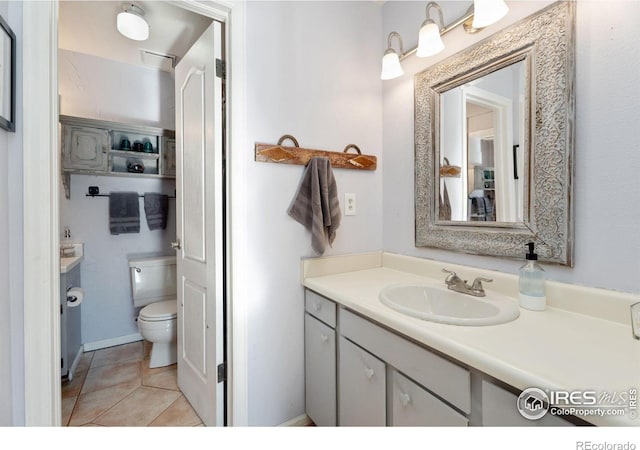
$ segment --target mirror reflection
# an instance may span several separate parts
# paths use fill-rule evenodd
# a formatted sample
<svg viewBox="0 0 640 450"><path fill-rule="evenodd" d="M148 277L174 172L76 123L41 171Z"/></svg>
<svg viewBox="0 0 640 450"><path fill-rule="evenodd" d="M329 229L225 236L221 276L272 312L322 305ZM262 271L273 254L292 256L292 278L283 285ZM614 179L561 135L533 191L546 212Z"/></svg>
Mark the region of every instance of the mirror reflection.
<svg viewBox="0 0 640 450"><path fill-rule="evenodd" d="M524 222L524 187L526 183L525 162L528 152L525 143L525 108L527 96L526 87L525 60L515 63L452 88L444 87L439 96L439 162L439 190L440 196L438 216L441 221L468 222Z"/></svg>

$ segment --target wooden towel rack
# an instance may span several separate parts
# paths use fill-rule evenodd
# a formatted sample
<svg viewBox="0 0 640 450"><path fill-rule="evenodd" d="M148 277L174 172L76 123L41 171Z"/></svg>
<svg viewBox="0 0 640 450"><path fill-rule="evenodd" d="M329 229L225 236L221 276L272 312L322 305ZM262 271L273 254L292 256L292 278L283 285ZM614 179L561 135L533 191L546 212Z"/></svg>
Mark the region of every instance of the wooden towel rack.
<svg viewBox="0 0 640 450"><path fill-rule="evenodd" d="M306 166L310 159L314 157L329 157L332 168L339 168L363 170L376 170L377 164L377 156L363 155L358 147L354 144L350 144L346 146L343 152L339 152L301 148L296 138L290 135L283 135L276 145L260 143L255 143L255 161L262 162L302 165ZM281 146L286 139L291 140L295 146ZM358 154L346 153L352 148L356 150Z"/></svg>

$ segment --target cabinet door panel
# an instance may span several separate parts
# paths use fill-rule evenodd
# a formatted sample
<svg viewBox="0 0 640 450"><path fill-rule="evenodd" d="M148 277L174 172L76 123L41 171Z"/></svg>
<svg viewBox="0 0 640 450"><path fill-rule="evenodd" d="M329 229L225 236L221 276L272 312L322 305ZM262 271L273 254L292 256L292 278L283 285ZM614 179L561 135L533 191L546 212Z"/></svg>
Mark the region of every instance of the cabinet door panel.
<svg viewBox="0 0 640 450"><path fill-rule="evenodd" d="M87 127L73 126L68 126L64 128L63 139L64 139L63 146L64 152L63 163L65 169L78 169L108 171L108 156L110 136L108 130Z"/></svg>
<svg viewBox="0 0 640 450"><path fill-rule="evenodd" d="M557 416L554 416L548 413L539 420L529 420L522 416L517 409L517 403L518 397L514 394L493 384L483 380L482 383L482 421L483 426L515 426L522 427L543 426L547 427L552 426L572 426L571 423Z"/></svg>
<svg viewBox="0 0 640 450"><path fill-rule="evenodd" d="M392 395L393 399L391 425L396 426L468 426L468 419L462 415L420 386L394 370L392 374L393 382Z"/></svg>
<svg viewBox="0 0 640 450"><path fill-rule="evenodd" d="M317 426L336 426L336 370L335 331L308 314L305 314L305 390L306 412Z"/></svg>
<svg viewBox="0 0 640 450"><path fill-rule="evenodd" d="M339 359L339 426L386 426L386 385L385 364L375 357L344 338L340 336Z"/></svg>

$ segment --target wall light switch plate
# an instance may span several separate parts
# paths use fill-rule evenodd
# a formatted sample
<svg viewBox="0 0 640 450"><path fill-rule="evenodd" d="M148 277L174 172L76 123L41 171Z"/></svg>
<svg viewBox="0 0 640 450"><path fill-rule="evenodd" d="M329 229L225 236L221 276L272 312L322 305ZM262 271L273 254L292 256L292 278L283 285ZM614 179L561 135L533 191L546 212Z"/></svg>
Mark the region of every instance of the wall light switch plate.
<svg viewBox="0 0 640 450"><path fill-rule="evenodd" d="M345 196L345 216L357 215L356 214L356 194L354 193L346 193Z"/></svg>

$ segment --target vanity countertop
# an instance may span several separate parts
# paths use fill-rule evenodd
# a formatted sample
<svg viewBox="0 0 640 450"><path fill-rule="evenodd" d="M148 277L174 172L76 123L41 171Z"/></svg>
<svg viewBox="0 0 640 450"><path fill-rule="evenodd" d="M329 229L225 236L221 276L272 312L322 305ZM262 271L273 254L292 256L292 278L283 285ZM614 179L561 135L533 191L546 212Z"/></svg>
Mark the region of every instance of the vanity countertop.
<svg viewBox="0 0 640 450"><path fill-rule="evenodd" d="M553 307L537 312L521 309L519 318L512 322L490 326L457 326L431 322L404 315L382 304L378 299L379 291L390 284L432 282L435 278L428 278L400 270L382 266L317 276L311 271L303 270L303 285L345 307L422 344L444 353L457 360L519 389L538 387L543 389L592 390L599 392L628 392L630 388L640 389L640 341L632 338L630 325ZM628 413L622 416L576 415L596 425L609 426L615 425L640 426L640 419L631 417ZM488 293L492 290L490 285L484 287ZM640 414L640 404L636 412Z"/></svg>
<svg viewBox="0 0 640 450"><path fill-rule="evenodd" d="M60 257L60 273L63 274L67 273L79 264L82 260L84 256L73 256L69 257Z"/></svg>

